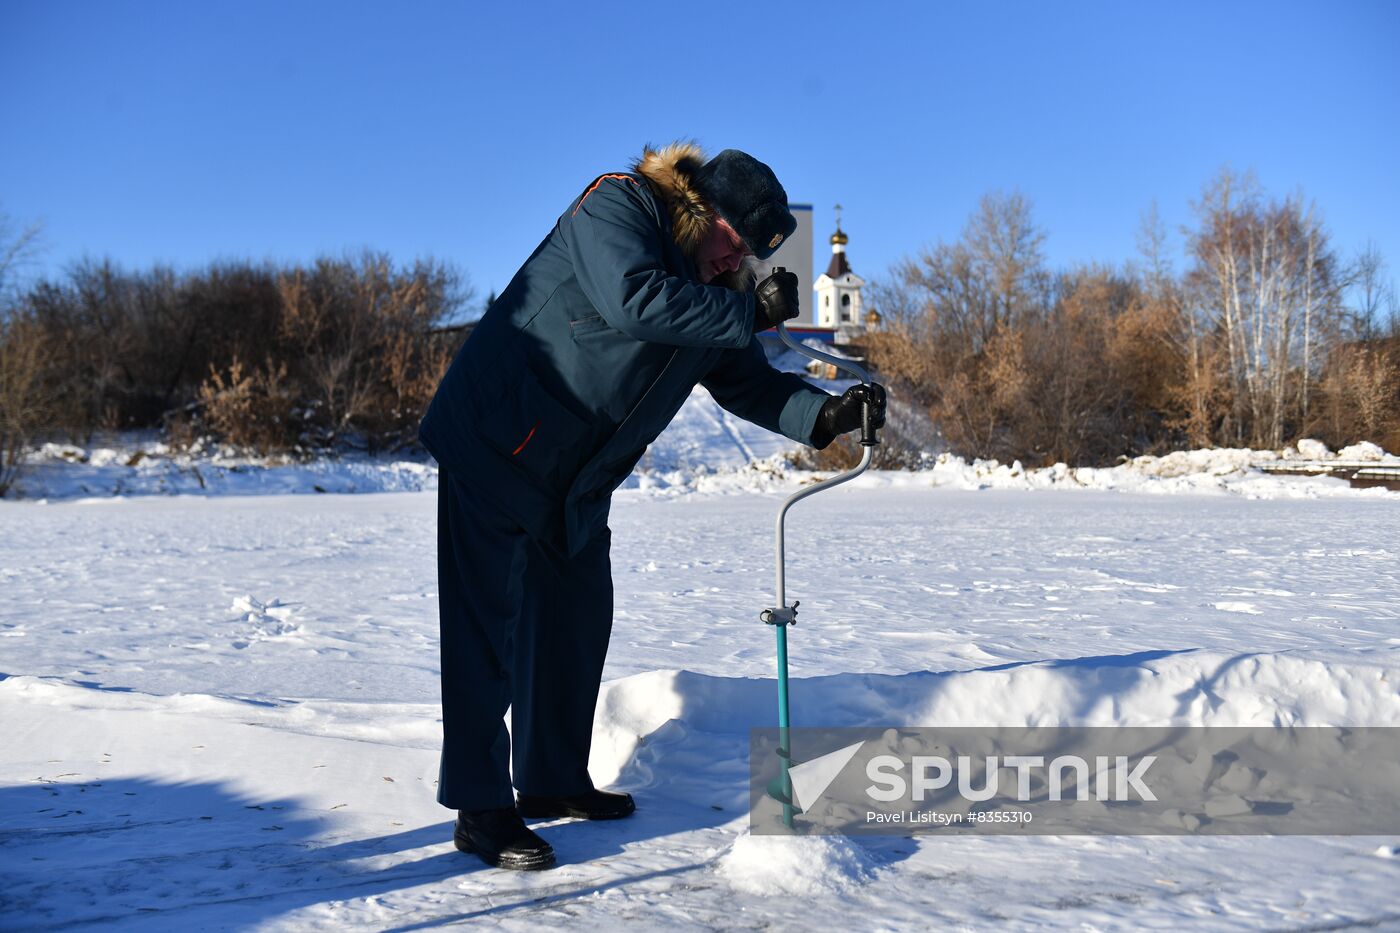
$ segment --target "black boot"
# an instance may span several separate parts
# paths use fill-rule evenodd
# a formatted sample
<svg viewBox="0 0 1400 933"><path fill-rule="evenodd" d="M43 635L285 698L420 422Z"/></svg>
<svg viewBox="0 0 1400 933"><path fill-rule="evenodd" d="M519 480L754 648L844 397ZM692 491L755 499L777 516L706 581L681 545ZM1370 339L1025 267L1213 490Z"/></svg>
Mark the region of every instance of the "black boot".
<svg viewBox="0 0 1400 933"><path fill-rule="evenodd" d="M555 797L519 794L517 798L517 810L523 818L537 818L565 817L596 820L619 819L635 812L635 803L629 794L604 791L595 789L578 794Z"/></svg>
<svg viewBox="0 0 1400 933"><path fill-rule="evenodd" d="M520 870L536 870L549 868L555 865L555 856L552 847L527 827L514 808L482 811L459 811L454 831L454 843L458 850L477 855L490 866Z"/></svg>

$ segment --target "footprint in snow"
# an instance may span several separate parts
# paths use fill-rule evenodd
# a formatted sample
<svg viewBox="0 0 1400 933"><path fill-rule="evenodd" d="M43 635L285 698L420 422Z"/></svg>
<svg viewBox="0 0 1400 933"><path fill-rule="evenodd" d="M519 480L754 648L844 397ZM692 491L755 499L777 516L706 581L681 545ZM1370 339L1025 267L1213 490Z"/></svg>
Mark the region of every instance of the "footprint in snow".
<svg viewBox="0 0 1400 933"><path fill-rule="evenodd" d="M234 600L230 610L241 614L241 622L252 627L254 637L270 638L291 634L300 630L300 625L290 620L294 611L292 607L283 604L276 598L264 603L247 594ZM236 645L246 647L246 642Z"/></svg>

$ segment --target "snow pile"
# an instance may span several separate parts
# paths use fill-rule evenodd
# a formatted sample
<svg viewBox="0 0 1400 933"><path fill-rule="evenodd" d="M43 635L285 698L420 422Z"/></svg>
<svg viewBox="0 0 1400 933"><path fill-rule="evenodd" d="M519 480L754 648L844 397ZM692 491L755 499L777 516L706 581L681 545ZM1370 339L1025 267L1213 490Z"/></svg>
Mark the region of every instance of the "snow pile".
<svg viewBox="0 0 1400 933"><path fill-rule="evenodd" d="M888 723L977 727L1196 726L1229 727L1400 726L1400 650L1390 646L1371 652L1329 652L1306 657L1284 652L1239 654L1202 650L1159 651L1128 655L1009 664L964 671L917 671L900 674L844 674L794 678L789 687L796 725L819 727L858 727ZM653 671L604 683L597 706L590 770L599 782L650 780L658 771L654 757L660 736L668 746L688 745L694 754L722 761L747 741L747 730L768 720L777 699L773 679L706 676L690 671Z"/></svg>
<svg viewBox="0 0 1400 933"><path fill-rule="evenodd" d="M1240 654L1204 650L1169 651L1001 665L966 671L916 671L899 674L842 674L794 678L790 684L794 722L798 727L835 728L894 724L972 727L1199 726L1228 727L1400 726L1400 650L1387 646L1371 652L1331 651L1305 657L1288 653ZM747 812L749 729L772 722L777 697L775 679L710 676L688 671L651 671L604 683L596 712L590 771L599 786L616 786L644 795L662 788L679 799L717 802L715 810ZM742 889L790 893L857 882L868 867L859 850L785 847L816 842L764 837L741 841L721 861L727 878ZM772 862L770 873L755 873L754 864ZM789 866L810 861L804 870Z"/></svg>
<svg viewBox="0 0 1400 933"><path fill-rule="evenodd" d="M1202 449L1138 458L1111 468L1071 467L1061 462L1049 467L1026 469L1018 460L1006 465L994 459L967 459L947 453L929 459L925 468L915 472L871 471L856 482L864 487L944 487L966 490L1092 490L1164 495L1186 494L1235 495L1253 499L1352 497L1387 497L1395 494L1381 488L1354 489L1341 479L1324 476L1269 475L1258 469L1259 465L1281 461L1278 452L1243 449ZM794 469L789 452L717 469L695 461L669 469L638 469L621 488L651 496L710 495L791 491L830 474ZM1400 464L1400 458L1385 457L1376 462ZM643 460L642 467L659 460Z"/></svg>
<svg viewBox="0 0 1400 933"><path fill-rule="evenodd" d="M103 496L174 495L257 495L303 493L352 493L418 491L436 488L437 470L431 463L398 457L352 454L308 461L250 457L228 447L197 447L178 451L163 443L131 438L112 446L83 447L46 443L31 453L10 497L53 500Z"/></svg>
<svg viewBox="0 0 1400 933"><path fill-rule="evenodd" d="M1400 458L1364 441L1333 454L1320 441L1304 440L1282 452L1244 448L1207 448L1134 458L1111 468L1072 467L1064 463L1029 470L1018 460L1006 465L994 459L968 459L948 453L927 455L922 469L913 473L872 471L859 481L866 486L939 486L970 490L1001 489L1031 490L1048 489L1097 490L1153 494L1229 494L1252 499L1311 498L1342 496L1383 497L1394 494L1382 489L1353 489L1344 480L1322 476L1270 475L1258 468L1288 462L1370 462L1400 465ZM793 444L726 414L703 389L697 389L672 425L652 447L622 489L663 497L696 494L773 493L815 481L820 475L792 467Z"/></svg>
<svg viewBox="0 0 1400 933"><path fill-rule="evenodd" d="M1324 459L1331 456L1329 449L1323 442L1313 439L1301 439L1296 446L1296 456L1288 459Z"/></svg>
<svg viewBox="0 0 1400 933"><path fill-rule="evenodd" d="M1294 446L1288 447L1278 455L1278 459L1286 461L1304 461L1325 463L1330 461L1343 462L1379 462L1397 459L1375 444L1368 441L1364 441L1345 447L1333 453L1324 442L1314 439L1302 439Z"/></svg>
<svg viewBox="0 0 1400 933"><path fill-rule="evenodd" d="M1157 494L1232 494L1256 499L1387 495L1385 490L1353 489L1342 480L1326 477L1271 475L1258 470L1261 465L1278 463L1291 458L1278 452L1238 448L1210 448L1175 452L1161 456L1141 456L1110 468L1072 467L1062 463L1039 469L1025 469L1018 460L1007 466L995 460L968 460L949 454L940 455L926 472L935 484L965 489L1082 489ZM1371 443L1346 449L1375 457L1377 462L1400 462Z"/></svg>
<svg viewBox="0 0 1400 933"><path fill-rule="evenodd" d="M758 895L813 895L843 893L872 879L874 873L872 861L861 847L848 838L837 836L821 836L753 835L746 831L739 836L730 849L718 858L716 872L738 891Z"/></svg>
<svg viewBox="0 0 1400 933"><path fill-rule="evenodd" d="M1389 459L1396 459L1391 457L1379 446L1366 440L1357 444L1348 446L1337 452L1336 459L1347 461L1368 461L1379 462Z"/></svg>

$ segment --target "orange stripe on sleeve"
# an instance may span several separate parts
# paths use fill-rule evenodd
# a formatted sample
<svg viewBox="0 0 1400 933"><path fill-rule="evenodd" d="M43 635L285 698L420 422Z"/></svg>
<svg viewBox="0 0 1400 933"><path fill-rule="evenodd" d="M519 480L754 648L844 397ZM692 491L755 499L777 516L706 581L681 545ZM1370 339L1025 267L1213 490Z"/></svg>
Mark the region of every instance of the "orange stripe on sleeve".
<svg viewBox="0 0 1400 933"><path fill-rule="evenodd" d="M636 180L625 174L606 174L599 177L584 193L571 215L574 216L583 205L584 200L595 191L604 180L612 178L624 179L638 185Z"/></svg>

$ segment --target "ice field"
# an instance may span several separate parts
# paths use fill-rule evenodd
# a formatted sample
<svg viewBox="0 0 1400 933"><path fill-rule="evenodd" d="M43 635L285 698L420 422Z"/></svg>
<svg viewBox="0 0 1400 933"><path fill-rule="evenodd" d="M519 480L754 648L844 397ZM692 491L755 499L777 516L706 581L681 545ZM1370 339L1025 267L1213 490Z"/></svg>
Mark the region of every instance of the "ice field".
<svg viewBox="0 0 1400 933"><path fill-rule="evenodd" d="M773 600L772 520L781 497L805 477L737 466L774 450L698 398L646 472L615 498L613 518L617 613L590 766L597 784L631 790L640 807L633 818L608 825L563 821L535 826L558 850L560 868L536 874L502 873L452 849L450 815L432 800L439 741L432 471L422 473L421 491L351 495L147 495L83 498L81 490L51 484L49 501L0 501L0 929L418 929L468 919L512 930L549 925L688 929L832 924L871 929L1057 925L1102 928L1325 929L1400 924L1400 839L1379 837L1254 838L897 836L849 841L748 837L748 728L775 722L773 633L756 618ZM1336 480L1254 474L1219 454L1192 469L1082 473L1077 480L950 462L923 474L876 474L796 506L789 520L788 591L803 607L790 637L794 721L800 725L1149 725L1400 725L1400 494L1351 490Z"/></svg>

